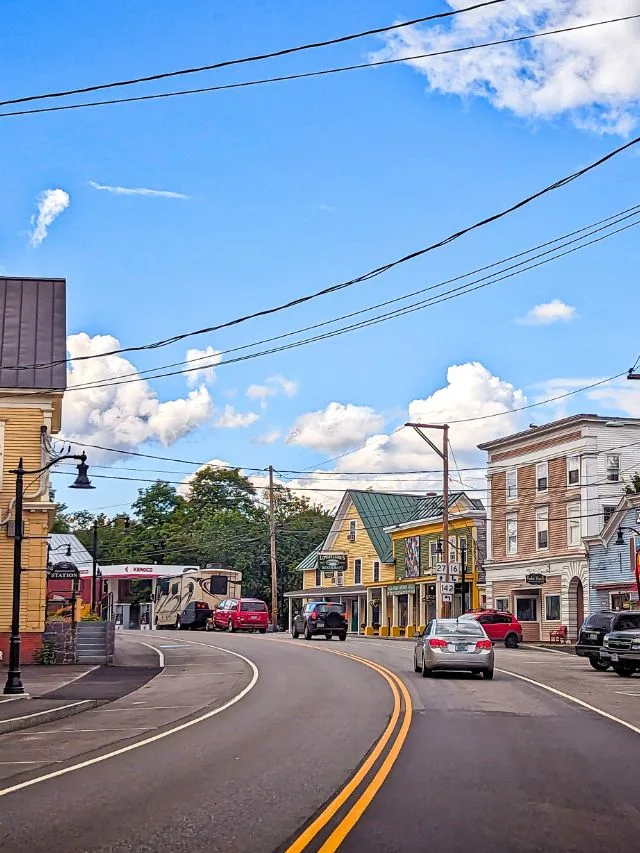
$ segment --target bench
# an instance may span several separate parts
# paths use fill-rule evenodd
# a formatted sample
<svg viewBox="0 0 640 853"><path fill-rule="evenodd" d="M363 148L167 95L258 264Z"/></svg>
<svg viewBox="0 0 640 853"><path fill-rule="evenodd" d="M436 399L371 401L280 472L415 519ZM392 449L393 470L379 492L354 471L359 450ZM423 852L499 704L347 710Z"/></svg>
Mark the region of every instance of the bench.
<svg viewBox="0 0 640 853"><path fill-rule="evenodd" d="M561 643L565 644L568 640L568 628L565 626L561 626L558 628L550 631L550 642L559 644Z"/></svg>

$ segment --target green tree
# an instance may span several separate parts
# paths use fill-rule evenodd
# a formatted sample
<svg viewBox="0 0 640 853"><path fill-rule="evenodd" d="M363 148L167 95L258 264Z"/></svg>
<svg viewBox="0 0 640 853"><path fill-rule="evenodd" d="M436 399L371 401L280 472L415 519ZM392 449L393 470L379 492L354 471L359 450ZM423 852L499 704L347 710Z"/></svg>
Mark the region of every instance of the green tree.
<svg viewBox="0 0 640 853"><path fill-rule="evenodd" d="M640 493L640 473L637 472L632 476L629 484L625 485L625 494L629 495L636 494Z"/></svg>
<svg viewBox="0 0 640 853"><path fill-rule="evenodd" d="M198 470L189 484L189 491L187 499L189 515L195 514L199 516L224 511L235 511L250 516L254 516L256 506L255 501L256 491L249 479L240 473L239 469L227 469L208 466Z"/></svg>

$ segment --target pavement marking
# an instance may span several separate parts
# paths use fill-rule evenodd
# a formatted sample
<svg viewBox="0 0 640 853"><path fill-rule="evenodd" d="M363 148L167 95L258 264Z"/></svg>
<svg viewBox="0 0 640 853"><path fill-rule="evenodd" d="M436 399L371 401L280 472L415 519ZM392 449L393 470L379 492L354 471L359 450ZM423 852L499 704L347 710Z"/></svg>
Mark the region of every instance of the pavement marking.
<svg viewBox="0 0 640 853"><path fill-rule="evenodd" d="M164 669L165 663L165 656L161 649L151 645L148 643L140 640L136 642L154 651L158 655L159 659L159 666Z"/></svg>
<svg viewBox="0 0 640 853"><path fill-rule="evenodd" d="M223 705L191 720L185 722L165 731L96 757L78 763L8 787L0 789L0 797L31 787L35 785L102 762L158 741L205 721L221 713L241 700L255 687L259 677L258 667L248 658L237 652L207 644L193 643L193 641L183 641L192 644L205 645L241 659L251 668L253 674L249 684Z"/></svg>
<svg viewBox="0 0 640 853"><path fill-rule="evenodd" d="M543 683L519 674L501 669L496 668L497 671L511 676L543 689L549 692L574 703L603 717L609 720L617 723L629 729L637 734L640 734L640 728L633 725L619 718L580 699Z"/></svg>
<svg viewBox="0 0 640 853"><path fill-rule="evenodd" d="M19 716L14 718L10 718L1 722L13 722L19 720L23 720L41 716L47 714L51 713L52 710L59 711L79 705L91 702L93 700L80 700L72 703L41 711Z"/></svg>
<svg viewBox="0 0 640 853"><path fill-rule="evenodd" d="M0 761L0 765L25 765L40 764L47 763L47 764L54 763L60 763L60 760L50 761L45 758L40 760L34 761Z"/></svg>
<svg viewBox="0 0 640 853"><path fill-rule="evenodd" d="M394 731L400 716L401 706L399 687L405 701L405 713L400 729L385 759L373 778L367 785L348 813L341 821L320 849L320 853L331 853L336 850L360 818L388 775L399 754L411 724L412 708L411 698L403 681L394 673L382 665L349 653L334 651L316 646L318 650L350 659L369 667L384 678L392 690L394 701L394 708L388 725L372 751L356 773L319 815L295 840L286 850L286 853L301 853L344 804L364 780L384 750ZM314 648L310 646L302 646L292 641L283 641L302 648Z"/></svg>
<svg viewBox="0 0 640 853"><path fill-rule="evenodd" d="M12 732L13 735L21 735L25 736L36 735L46 735L62 733L92 733L118 731L143 731L155 729L158 726L133 726L129 727L106 728L102 727L98 729L71 729L43 730L35 731L31 729L23 731Z"/></svg>
<svg viewBox="0 0 640 853"><path fill-rule="evenodd" d="M0 707L4 702L8 702L15 701L30 698L30 693L26 693L13 696L2 696L0 699Z"/></svg>
<svg viewBox="0 0 640 853"><path fill-rule="evenodd" d="M618 694L620 695L637 696L635 697L640 696L640 693L623 691L614 691Z"/></svg>
<svg viewBox="0 0 640 853"><path fill-rule="evenodd" d="M149 706L147 705L134 707L130 706L115 708L99 708L95 711L102 712L120 712L118 713L137 711L160 710L178 709L200 707L197 705L192 704L190 705L157 706Z"/></svg>

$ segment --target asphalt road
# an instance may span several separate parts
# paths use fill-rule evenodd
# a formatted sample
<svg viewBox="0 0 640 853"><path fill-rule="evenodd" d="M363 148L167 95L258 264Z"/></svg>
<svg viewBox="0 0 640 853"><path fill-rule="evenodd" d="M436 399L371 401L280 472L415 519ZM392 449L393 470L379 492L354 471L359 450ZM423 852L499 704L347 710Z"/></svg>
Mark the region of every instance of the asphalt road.
<svg viewBox="0 0 640 853"><path fill-rule="evenodd" d="M640 677L625 679L595 672L572 656L525 650L498 650L496 676L492 683L462 675L424 679L413 673L410 643L356 639L344 643L243 635L154 633L144 641L165 647L166 669L146 686L110 706L65 721L65 733L56 734L57 722L38 731L0 737L0 843L1 853L76 853L92 851L296 851L441 851L579 853L637 849L640 836L640 733L529 682L538 680L640 728ZM3 795L8 788L124 748L129 751ZM382 664L408 686L407 696L392 676L328 651L354 654ZM360 765L361 783L343 786ZM258 678L250 664L224 650L239 652L257 666ZM35 765L3 764L22 758ZM215 713L243 692L236 704ZM57 757L47 764L47 750ZM142 739L153 741L132 749Z"/></svg>

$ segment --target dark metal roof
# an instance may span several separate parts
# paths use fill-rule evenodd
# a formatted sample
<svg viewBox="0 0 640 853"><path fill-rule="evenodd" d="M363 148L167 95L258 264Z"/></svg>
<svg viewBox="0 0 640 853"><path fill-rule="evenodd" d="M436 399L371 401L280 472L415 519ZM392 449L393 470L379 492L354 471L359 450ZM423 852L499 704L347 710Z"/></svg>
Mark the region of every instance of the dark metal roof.
<svg viewBox="0 0 640 853"><path fill-rule="evenodd" d="M391 539L383 528L396 524L405 522L411 519L422 498L420 495L353 490L347 490L351 498L381 562L389 563L393 560Z"/></svg>
<svg viewBox="0 0 640 853"><path fill-rule="evenodd" d="M0 387L22 389L44 389L65 390L66 384L66 281L62 279L27 279L0 277ZM40 368L29 367L36 364L50 365ZM27 369L14 369L21 366Z"/></svg>
<svg viewBox="0 0 640 853"><path fill-rule="evenodd" d="M438 494L422 498L414 514L408 520L412 521L430 518L436 518L442 516L443 512L443 498L442 494ZM464 497L470 502L472 510L484 510L484 506L481 500L468 497L464 491L450 492L448 502L449 508L453 507L457 501Z"/></svg>

